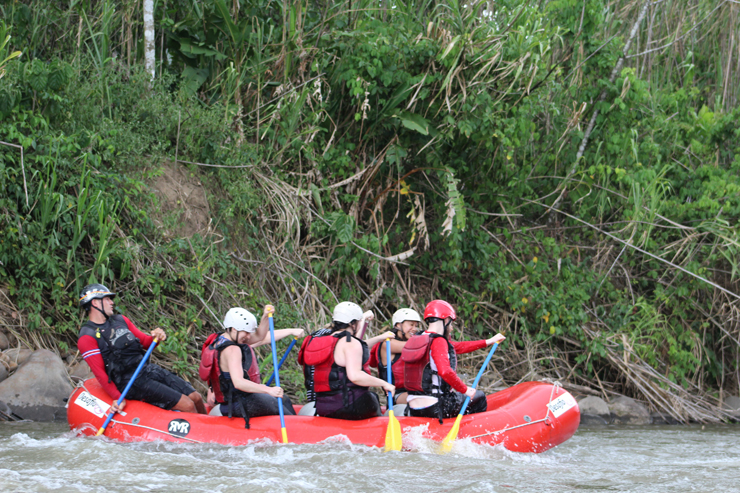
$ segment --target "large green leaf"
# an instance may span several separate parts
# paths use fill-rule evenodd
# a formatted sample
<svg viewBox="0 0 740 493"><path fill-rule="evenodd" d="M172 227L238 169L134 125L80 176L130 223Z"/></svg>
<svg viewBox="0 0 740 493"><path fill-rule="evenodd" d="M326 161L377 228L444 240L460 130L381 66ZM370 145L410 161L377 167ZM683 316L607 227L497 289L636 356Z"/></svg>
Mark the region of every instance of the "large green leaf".
<svg viewBox="0 0 740 493"><path fill-rule="evenodd" d="M30 75L28 79L29 84L35 91L40 92L46 89L47 84L48 80L48 74L45 72L37 72Z"/></svg>
<svg viewBox="0 0 740 493"><path fill-rule="evenodd" d="M189 96L194 96L209 76L209 70L205 68L203 69L197 69L190 67L186 67L182 73L182 90Z"/></svg>
<svg viewBox="0 0 740 493"><path fill-rule="evenodd" d="M189 40L184 39L180 39L180 49L181 53L191 58L193 58L198 55L212 56L219 60L223 60L227 58L225 55L215 50L201 46L192 44Z"/></svg>
<svg viewBox="0 0 740 493"><path fill-rule="evenodd" d="M223 0L214 0L216 7L216 11L221 17L225 23L227 30L232 42L236 45L243 41L242 38L242 34L237 26L232 19L229 9L226 5Z"/></svg>
<svg viewBox="0 0 740 493"><path fill-rule="evenodd" d="M66 87L72 74L72 70L70 66L63 62L56 61L51 65L51 69L49 73L47 87L52 91L58 91Z"/></svg>
<svg viewBox="0 0 740 493"><path fill-rule="evenodd" d="M4 88L0 88L0 114L6 115L10 113L15 106L19 99L17 92L10 87L6 87Z"/></svg>
<svg viewBox="0 0 740 493"><path fill-rule="evenodd" d="M329 215L331 222L331 229L341 243L348 243L352 240L355 228L354 219L341 211L337 211Z"/></svg>
<svg viewBox="0 0 740 493"><path fill-rule="evenodd" d="M393 115L400 119L403 125L404 126L409 129L414 130L424 135L429 135L429 124L428 120L417 114L412 113L407 111L403 111L399 115Z"/></svg>

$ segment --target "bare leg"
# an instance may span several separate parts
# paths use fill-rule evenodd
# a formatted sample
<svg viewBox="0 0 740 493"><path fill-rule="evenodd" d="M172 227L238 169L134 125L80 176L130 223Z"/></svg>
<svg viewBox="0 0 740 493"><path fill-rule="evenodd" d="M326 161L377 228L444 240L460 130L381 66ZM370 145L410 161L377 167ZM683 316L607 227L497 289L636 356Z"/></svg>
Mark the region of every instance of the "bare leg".
<svg viewBox="0 0 740 493"><path fill-rule="evenodd" d="M193 401L188 396L182 395L177 404L171 409L176 410L183 412L193 413L197 412L196 407Z"/></svg>
<svg viewBox="0 0 740 493"><path fill-rule="evenodd" d="M188 396L193 402L198 413L203 414L207 414L206 408L203 399L201 395L197 391L192 393Z"/></svg>

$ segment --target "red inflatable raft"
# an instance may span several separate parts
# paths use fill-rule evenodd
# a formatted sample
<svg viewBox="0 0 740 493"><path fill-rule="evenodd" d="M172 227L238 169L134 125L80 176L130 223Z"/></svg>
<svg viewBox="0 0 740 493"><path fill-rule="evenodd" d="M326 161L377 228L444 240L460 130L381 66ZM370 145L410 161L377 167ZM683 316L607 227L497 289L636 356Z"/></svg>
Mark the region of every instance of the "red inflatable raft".
<svg viewBox="0 0 740 493"><path fill-rule="evenodd" d="M509 450L517 452L543 452L567 440L575 433L580 421L580 411L574 398L560 386L542 382L526 382L488 396L488 412L464 416L461 421L458 439L468 438L477 443L494 445L501 443ZM163 440L167 441L240 445L267 440L278 443L282 441L279 416L250 418L250 429L244 429L244 419L202 415L163 410L140 401L129 401L124 413L116 415L105 431L105 436L123 442ZM351 443L380 447L384 447L388 418L380 417L359 421L351 421L299 415L285 417L289 442L298 444L317 443L336 437L346 437ZM101 426L112 401L95 379L89 379L73 392L68 402L68 421L71 429L83 435L94 435ZM440 425L437 419L406 417L402 416L398 418L404 435L415 427L425 427L423 436L436 441L443 441L456 419L449 419Z"/></svg>

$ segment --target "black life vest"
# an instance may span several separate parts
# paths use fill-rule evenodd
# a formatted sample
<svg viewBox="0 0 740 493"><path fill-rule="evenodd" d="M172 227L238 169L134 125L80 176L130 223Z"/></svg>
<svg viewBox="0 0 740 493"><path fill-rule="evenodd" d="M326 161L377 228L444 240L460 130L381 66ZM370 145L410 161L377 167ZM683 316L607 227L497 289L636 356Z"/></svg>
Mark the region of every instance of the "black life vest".
<svg viewBox="0 0 740 493"><path fill-rule="evenodd" d="M445 382L431 366L431 346L434 339L443 338L448 346L448 352L451 368L456 371L457 363L457 356L453 346L443 335L431 333L424 333L412 337L405 345L400 357L404 364L404 383L409 394L416 395L424 395L438 397L451 391L451 386ZM434 382L436 379L439 385Z"/></svg>
<svg viewBox="0 0 740 493"><path fill-rule="evenodd" d="M392 383L396 388L396 394L400 393L405 391L404 380L404 371L405 363L400 360L401 354L397 353L391 362L393 377ZM370 366L378 368L379 376L380 379L387 381L387 367L382 363L383 341L380 341L371 349Z"/></svg>
<svg viewBox="0 0 740 493"><path fill-rule="evenodd" d="M119 391L123 390L143 358L145 351L140 341L129 329L124 317L119 314L111 315L104 324L98 324L88 321L82 326L79 336L89 335L96 339L104 362L109 381L114 383Z"/></svg>
<svg viewBox="0 0 740 493"><path fill-rule="evenodd" d="M362 361L362 370L369 374L370 368L368 363L370 355L369 348L365 342L355 337L347 330L342 332L315 337L311 336L306 337L298 354L298 362L306 367L313 366L315 369L313 379L313 390L318 394L332 395L341 391L346 395L349 387L365 388L352 383L348 378L345 367L336 364L334 358L334 352L337 344L342 337L346 337L348 342L353 338L361 343L363 352Z"/></svg>
<svg viewBox="0 0 740 493"><path fill-rule="evenodd" d="M250 429L249 416L247 402L246 398L249 394L240 390L235 387L231 378L226 376L220 365L220 356L223 350L231 346L235 346L239 347L242 353L242 359L243 377L255 383L261 384L259 369L257 362L257 358L252 347L247 344L239 344L225 338L219 338L210 346L216 351L215 355L219 370L218 382L223 399L223 403L228 405L229 411L228 416L232 418L234 406L240 409L245 421L245 428Z"/></svg>
<svg viewBox="0 0 740 493"><path fill-rule="evenodd" d="M244 377L256 383L261 383L261 380L255 352L249 345L240 345L227 340L231 344L226 344L222 341L219 341L220 334L214 333L207 338L202 348L201 360L199 368L199 376L203 381L207 382L213 391L217 403L225 403L224 395L220 384L220 380L222 372L219 364L220 352L227 347L231 345L236 345L241 346L242 354L242 363L244 370Z"/></svg>

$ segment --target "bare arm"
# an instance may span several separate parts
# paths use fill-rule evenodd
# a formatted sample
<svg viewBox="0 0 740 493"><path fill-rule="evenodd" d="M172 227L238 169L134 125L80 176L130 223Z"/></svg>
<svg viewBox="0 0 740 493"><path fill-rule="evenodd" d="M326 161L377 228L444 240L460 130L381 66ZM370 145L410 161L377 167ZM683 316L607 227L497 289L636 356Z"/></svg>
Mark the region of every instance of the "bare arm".
<svg viewBox="0 0 740 493"><path fill-rule="evenodd" d="M407 341L392 340L390 341L391 347L391 353L393 354L397 354L401 353Z"/></svg>
<svg viewBox="0 0 740 493"><path fill-rule="evenodd" d="M348 379L353 383L359 386L365 387L369 387L373 386L382 388L386 391L394 392L396 388L384 381L370 375L362 370L362 347L357 340L352 339L349 343L345 340L338 341L335 351L335 359L337 364L345 367Z"/></svg>
<svg viewBox="0 0 740 493"><path fill-rule="evenodd" d="M282 329L274 331L275 336L275 340L278 341L286 337L293 336L291 337L301 338L305 336L305 330L298 328L292 328L290 329ZM272 343L268 330L268 334L260 341L256 343L249 345L253 348Z"/></svg>
<svg viewBox="0 0 740 493"><path fill-rule="evenodd" d="M393 355L401 353L407 341L390 340L391 348L391 354ZM387 365L387 350L384 342L381 347L381 361L385 367Z"/></svg>
<svg viewBox="0 0 740 493"><path fill-rule="evenodd" d="M384 333L369 339L366 339L365 342L369 347L372 347L379 342L389 338L391 339L395 339L395 333L388 331ZM393 350L393 345L392 348Z"/></svg>
<svg viewBox="0 0 740 493"><path fill-rule="evenodd" d="M264 308L263 314L254 336L256 341L263 341L269 332L269 314L275 312L274 307L268 304ZM268 341L269 343L269 336Z"/></svg>
<svg viewBox="0 0 740 493"><path fill-rule="evenodd" d="M221 358L225 358L226 367L228 370L232 381L235 388L244 392L251 393L263 393L271 395L274 397L281 397L284 391L279 387L269 387L265 385L256 383L244 378L244 371L242 365L242 352L237 346L230 346L222 351Z"/></svg>
<svg viewBox="0 0 740 493"><path fill-rule="evenodd" d="M358 323L358 327L359 331L354 335L360 339L363 339L365 332L370 321L374 320L374 313L369 310L364 312L362 318Z"/></svg>

